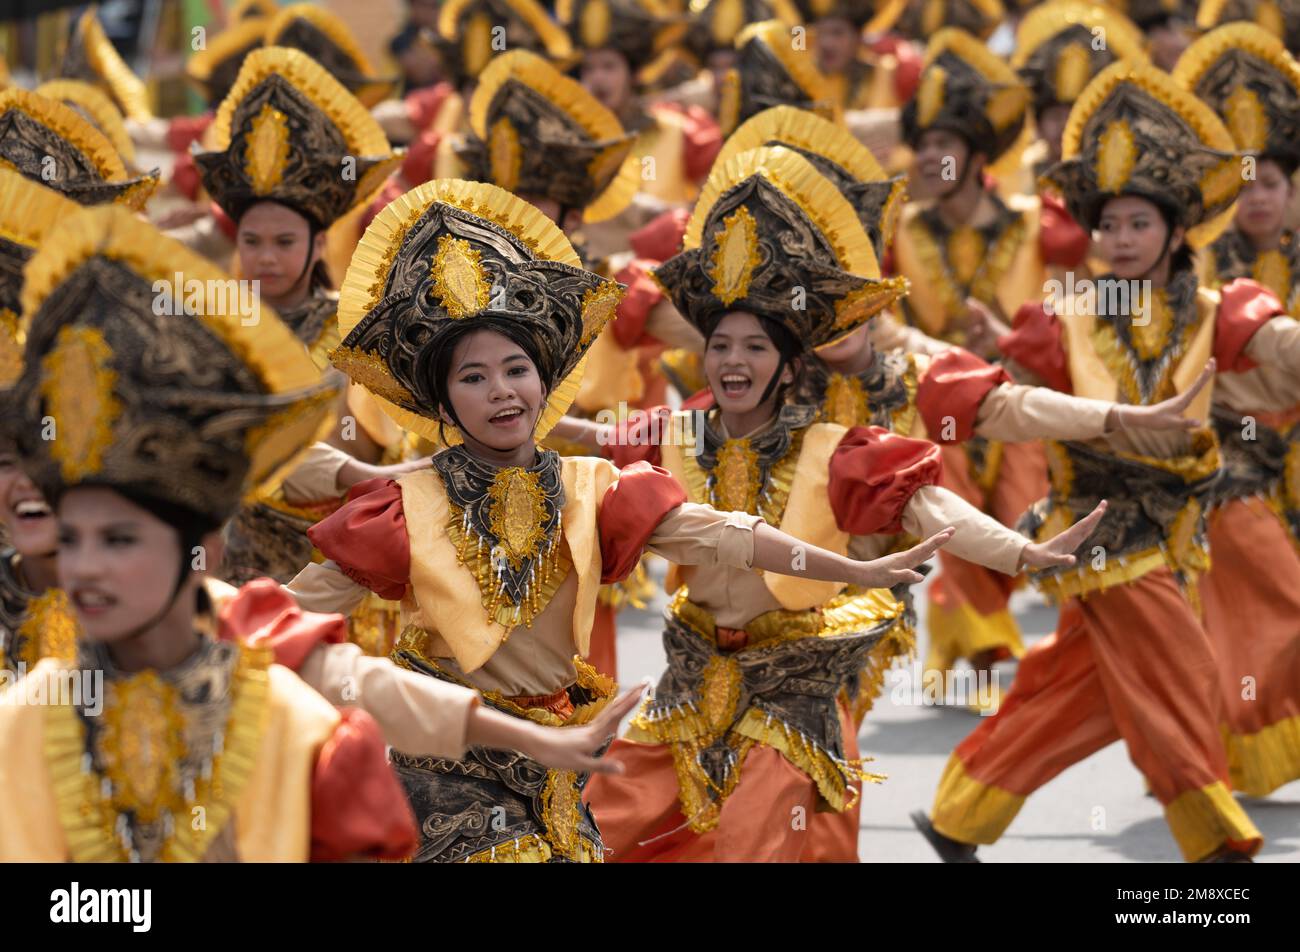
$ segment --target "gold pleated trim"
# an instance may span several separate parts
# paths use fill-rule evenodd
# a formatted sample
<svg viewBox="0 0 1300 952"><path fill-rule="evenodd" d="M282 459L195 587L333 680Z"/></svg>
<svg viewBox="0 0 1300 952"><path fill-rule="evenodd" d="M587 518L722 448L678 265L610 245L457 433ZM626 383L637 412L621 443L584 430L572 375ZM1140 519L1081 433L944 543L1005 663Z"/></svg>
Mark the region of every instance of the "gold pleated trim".
<svg viewBox="0 0 1300 952"><path fill-rule="evenodd" d="M622 138L626 133L618 118L606 108L579 83L564 75L543 59L525 50L514 50L496 57L481 73L470 106L470 124L476 136L485 142L489 139L488 110L498 91L510 81L515 81L540 94L582 129L591 138L598 141Z"/></svg>
<svg viewBox="0 0 1300 952"><path fill-rule="evenodd" d="M268 724L270 689L268 668L272 661L271 652L242 646L232 687L232 699L222 751L214 762L212 779L202 785L209 787L202 799L207 821L197 831L187 817L176 817L173 834L160 857L167 862L199 862L231 819L234 808L256 764L257 753ZM114 819L100 795L98 776L82 770L85 742L83 726L73 706L51 705L45 715L45 750L57 811L72 862L125 862L126 856L114 833Z"/></svg>
<svg viewBox="0 0 1300 952"><path fill-rule="evenodd" d="M108 138L80 115L60 101L15 87L0 90L0 114L16 108L76 147L94 166L101 178L110 183L120 183L129 178L121 157Z"/></svg>
<svg viewBox="0 0 1300 952"><path fill-rule="evenodd" d="M79 32L91 67L110 89L122 108L127 117L140 121L151 119L153 115L145 85L123 60L105 34L97 16L96 10L93 6L85 12L79 22Z"/></svg>
<svg viewBox="0 0 1300 952"><path fill-rule="evenodd" d="M389 270L410 229L432 204L441 202L490 220L520 238L540 258L581 268L581 261L562 231L535 207L498 186L455 179L438 179L423 184L397 198L375 217L358 244L339 293L338 325L344 339L380 301ZM359 381L371 391L380 407L402 427L439 442L441 432L449 446L463 441L455 426L441 425L436 418L405 410L379 395L388 372L377 362L370 370L381 377L380 381ZM571 406L580 386L587 359L585 354L571 373L553 389L534 432L534 439L542 439ZM390 394L400 386L392 379Z"/></svg>
<svg viewBox="0 0 1300 952"><path fill-rule="evenodd" d="M872 244L853 208L834 185L819 173L809 161L791 149L777 146L748 150L725 164L716 164L702 190L684 236L683 249L699 248L702 242L704 227L714 204L732 187L756 175L761 175L795 203L825 238L834 251L840 268L859 277L880 279L880 268Z"/></svg>
<svg viewBox="0 0 1300 952"><path fill-rule="evenodd" d="M252 46L262 45L269 20L260 15L239 20L210 40L204 49L195 51L187 60L185 68L186 74L192 79L202 83L207 81L218 66Z"/></svg>
<svg viewBox="0 0 1300 952"><path fill-rule="evenodd" d="M623 162L618 173L606 188L583 210L583 221L588 224L603 222L619 214L634 200L642 185L641 172L641 158L631 153Z"/></svg>
<svg viewBox="0 0 1300 952"><path fill-rule="evenodd" d="M505 5L539 37L548 56L555 60L566 60L573 56L573 46L569 34L553 20L543 7L532 0L501 0ZM437 29L443 39L449 41L459 40L458 21L465 11L481 1L479 0L449 0L440 7Z"/></svg>
<svg viewBox="0 0 1300 952"><path fill-rule="evenodd" d="M196 317L254 372L272 394L311 388L321 380L301 343L264 303L261 320L251 326L242 326L242 315L220 306L208 282L228 282L234 280L187 247L169 238L122 207L112 205L81 209L57 222L27 266L22 296L23 312L32 315L47 297L78 267L91 257L100 256L121 262L150 283L163 281L170 287L178 271L184 279L204 282L202 313Z"/></svg>
<svg viewBox="0 0 1300 952"><path fill-rule="evenodd" d="M1090 29L1099 28L1103 30L1107 49L1118 59L1133 59L1144 61L1148 60L1143 34L1129 18L1115 9L1096 2L1085 0L1052 0L1047 3L1034 7L1025 15L1016 31L1016 47L1010 58L1010 65L1017 69L1025 65L1035 51L1061 33L1076 25Z"/></svg>
<svg viewBox="0 0 1300 952"><path fill-rule="evenodd" d="M88 114L94 126L107 137L122 158L128 162L133 162L135 157L134 146L126 129L122 115L109 96L93 85L82 81L70 79L58 79L43 83L34 90L38 94L65 104L74 103Z"/></svg>
<svg viewBox="0 0 1300 952"><path fill-rule="evenodd" d="M811 112L788 106L776 106L757 114L739 126L723 146L714 164L724 164L742 152L772 144L786 145L814 153L842 167L855 178L864 182L884 181L890 178L867 147L843 127Z"/></svg>
<svg viewBox="0 0 1300 952"><path fill-rule="evenodd" d="M790 41L792 28L777 18L748 25L736 37L736 46L738 50L749 42L761 41L773 54L784 68L789 76L811 101L818 102L826 99L827 78L816 67L811 50L796 51ZM837 106L834 118L839 118L839 111Z"/></svg>
<svg viewBox="0 0 1300 952"><path fill-rule="evenodd" d="M268 46L274 46L279 36L294 20L302 20L312 24L352 60L359 74L369 79L380 80L367 56L343 20L336 14L314 3L296 3L283 8L270 21L266 28L265 39Z"/></svg>
<svg viewBox="0 0 1300 952"><path fill-rule="evenodd" d="M81 206L57 192L39 184L11 169L0 167L0 236L16 244L34 250L38 248L45 236L58 221L81 210Z"/></svg>
<svg viewBox="0 0 1300 952"><path fill-rule="evenodd" d="M945 52L950 52L961 59L990 83L999 86L1019 86L1023 85L1015 70L1004 60L989 50L985 44L969 33L957 27L944 27L934 33L926 47L923 62L923 69L928 68Z"/></svg>
<svg viewBox="0 0 1300 952"><path fill-rule="evenodd" d="M380 124L352 93L308 55L298 50L272 46L255 50L248 55L230 92L219 108L213 124L212 139L214 151L223 151L229 147L231 138L231 123L236 108L258 85L271 76L278 76L290 83L330 120L341 132L349 149L358 157L388 157L393 152Z"/></svg>
<svg viewBox="0 0 1300 952"><path fill-rule="evenodd" d="M1300 96L1300 66L1287 50L1282 41L1266 30L1251 22L1234 22L1217 28L1196 40L1182 54L1170 75L1193 95L1204 75L1224 56L1235 50L1242 50L1266 63ZM1240 148L1250 148L1250 143L1237 143ZM1271 110L1264 109L1264 117L1271 117Z"/></svg>

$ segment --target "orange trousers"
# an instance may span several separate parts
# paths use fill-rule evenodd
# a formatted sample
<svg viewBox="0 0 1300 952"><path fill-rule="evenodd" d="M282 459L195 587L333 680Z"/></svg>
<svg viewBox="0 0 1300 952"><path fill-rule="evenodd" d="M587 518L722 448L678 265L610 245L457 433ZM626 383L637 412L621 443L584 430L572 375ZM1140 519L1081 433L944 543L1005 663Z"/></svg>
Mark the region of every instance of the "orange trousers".
<svg viewBox="0 0 1300 952"><path fill-rule="evenodd" d="M1263 843L1259 833L1229 792L1227 760L1219 730L1223 706L1217 664L1204 629L1168 569L1163 569L1064 606L1057 632L1028 651L999 710L957 746L942 776L931 817L937 831L971 845L994 843L1013 820L1027 796L1067 768L1118 739L1125 740L1129 754L1165 810L1166 820L1186 860L1197 861L1225 846L1253 853Z"/></svg>
<svg viewBox="0 0 1300 952"><path fill-rule="evenodd" d="M995 660L1021 656L1024 650L1019 629L1007 606L1017 582L1008 576L939 551L940 572L929 590L927 670L949 671L957 661L990 651ZM1046 495L1048 490L1046 456L1039 443L1004 443L997 478L991 491L986 493L972 478L966 451L961 445L942 445L943 469L941 485L1006 525L1013 525L1031 504Z"/></svg>
<svg viewBox="0 0 1300 952"><path fill-rule="evenodd" d="M1200 591L1205 626L1218 662L1224 701L1225 735L1233 789L1261 797L1300 777L1300 558L1292 538L1275 513L1260 499L1232 501L1212 513L1208 529L1212 569L1201 578Z"/></svg>

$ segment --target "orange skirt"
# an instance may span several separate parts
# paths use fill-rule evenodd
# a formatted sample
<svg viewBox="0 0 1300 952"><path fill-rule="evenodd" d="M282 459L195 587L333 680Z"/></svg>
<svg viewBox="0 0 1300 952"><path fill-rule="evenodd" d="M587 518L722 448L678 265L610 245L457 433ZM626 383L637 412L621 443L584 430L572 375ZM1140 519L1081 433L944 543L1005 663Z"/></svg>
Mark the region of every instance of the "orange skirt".
<svg viewBox="0 0 1300 952"><path fill-rule="evenodd" d="M1266 503L1257 499L1232 501L1213 513L1208 527L1212 569L1201 578L1200 591L1205 626L1218 662L1224 702L1225 734L1232 787L1254 796L1263 796L1300 777L1300 556L1289 533Z"/></svg>

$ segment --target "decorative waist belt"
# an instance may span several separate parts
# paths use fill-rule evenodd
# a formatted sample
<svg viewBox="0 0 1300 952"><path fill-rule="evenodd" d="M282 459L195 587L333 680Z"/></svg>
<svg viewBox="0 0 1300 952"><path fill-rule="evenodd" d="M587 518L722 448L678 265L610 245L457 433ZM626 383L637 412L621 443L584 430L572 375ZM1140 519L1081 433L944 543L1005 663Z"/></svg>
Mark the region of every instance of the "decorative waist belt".
<svg viewBox="0 0 1300 952"><path fill-rule="evenodd" d="M520 753L471 746L462 760L416 757L393 750L390 756L421 829L421 840L414 862L601 862L603 855L599 831L580 795L589 775L562 770L553 770ZM549 696L508 697L495 692L480 692L484 703L505 713L554 726L587 724L614 694L614 684L576 657L577 682ZM463 686L473 687L425 653L429 633L409 626L400 638L391 658L402 667Z"/></svg>
<svg viewBox="0 0 1300 952"><path fill-rule="evenodd" d="M634 719L627 735L630 739L671 745L677 769L681 802L692 829L702 833L716 827L721 804L735 787L746 752L757 742L775 748L816 783L823 800L835 810L847 809L858 795L853 782L884 779L862 772L860 762L845 759L836 697L860 672L872 647L897 621L904 609L888 592L869 592L835 601L821 611L764 613L745 626L743 647L727 646L738 639L733 630L719 629L707 610L689 600L688 590L682 587L667 610L664 637L668 666L656 689Z"/></svg>

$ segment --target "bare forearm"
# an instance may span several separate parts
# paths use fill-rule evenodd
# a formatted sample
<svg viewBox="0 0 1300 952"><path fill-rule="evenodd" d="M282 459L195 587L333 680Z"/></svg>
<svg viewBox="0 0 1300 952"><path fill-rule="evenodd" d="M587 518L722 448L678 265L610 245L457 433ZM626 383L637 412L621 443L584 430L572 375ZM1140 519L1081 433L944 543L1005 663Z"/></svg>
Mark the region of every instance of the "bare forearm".
<svg viewBox="0 0 1300 952"><path fill-rule="evenodd" d="M803 541L760 521L754 528L753 568L775 573L822 581L851 582L855 576L854 570L860 563Z"/></svg>
<svg viewBox="0 0 1300 952"><path fill-rule="evenodd" d="M564 416L556 423L551 432L558 438L578 443L595 451L599 451L611 443L614 431L612 427L576 417Z"/></svg>

